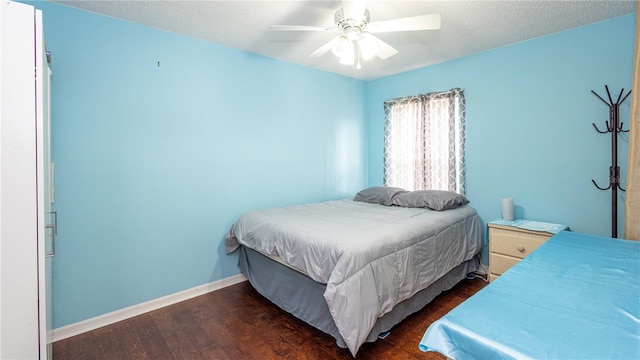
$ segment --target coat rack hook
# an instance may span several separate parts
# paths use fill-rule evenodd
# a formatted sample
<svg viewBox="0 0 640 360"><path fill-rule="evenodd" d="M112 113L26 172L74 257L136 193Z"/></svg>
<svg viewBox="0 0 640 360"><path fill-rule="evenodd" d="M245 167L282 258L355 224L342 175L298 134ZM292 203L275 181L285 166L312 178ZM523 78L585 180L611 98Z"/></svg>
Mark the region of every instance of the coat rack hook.
<svg viewBox="0 0 640 360"><path fill-rule="evenodd" d="M623 132L629 132L629 130L623 130L622 127L623 129L623 124L625 123L621 122L620 121L619 128L618 126L617 131L618 133Z"/></svg>
<svg viewBox="0 0 640 360"><path fill-rule="evenodd" d="M609 132L607 131L601 131L594 122L593 124L592 122L593 127L595 128L597 132L602 133L604 133L602 134Z"/></svg>
<svg viewBox="0 0 640 360"><path fill-rule="evenodd" d="M596 91L591 90L592 93L596 96L603 102L608 106L610 105L607 101L603 99L600 95L595 92Z"/></svg>
<svg viewBox="0 0 640 360"><path fill-rule="evenodd" d="M620 92L616 102L615 104L619 104L621 103L620 100L624 91L624 88L622 88Z"/></svg>
<svg viewBox="0 0 640 360"><path fill-rule="evenodd" d="M629 90L629 91L619 103L620 104L622 104L627 98L631 93L631 90Z"/></svg>
<svg viewBox="0 0 640 360"><path fill-rule="evenodd" d="M618 189L623 190L621 191L626 191L626 189L622 188L620 184L618 183L617 185Z"/></svg>
<svg viewBox="0 0 640 360"><path fill-rule="evenodd" d="M612 185L610 184L608 187L604 188L600 187L595 181L596 180L591 179L593 180L591 180L594 185L599 189L602 190L606 190L610 189Z"/></svg>
<svg viewBox="0 0 640 360"><path fill-rule="evenodd" d="M613 105L614 103L611 97L610 91L609 90L608 85L605 85L605 90L606 88L607 95L609 99L609 104Z"/></svg>

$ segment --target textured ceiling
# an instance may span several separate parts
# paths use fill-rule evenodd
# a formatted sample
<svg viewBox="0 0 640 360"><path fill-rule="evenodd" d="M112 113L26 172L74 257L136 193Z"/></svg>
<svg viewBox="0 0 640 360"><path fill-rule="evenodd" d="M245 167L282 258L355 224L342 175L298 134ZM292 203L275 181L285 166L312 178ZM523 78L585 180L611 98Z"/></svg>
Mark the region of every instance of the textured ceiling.
<svg viewBox="0 0 640 360"><path fill-rule="evenodd" d="M450 60L502 46L577 27L634 12L637 8L634 1L367 1L371 22L425 14L440 13L442 26L439 30L375 34L400 52L386 61L375 58L362 63L362 69L338 63L338 59L330 53L313 59L306 56L334 37L336 33L322 32L269 32L269 25L276 24L332 27L335 10L342 7L342 1L151 1L147 0L127 1L121 0L99 1L93 0L77 1L53 0L65 5L201 39L274 58L363 80L374 79Z"/></svg>

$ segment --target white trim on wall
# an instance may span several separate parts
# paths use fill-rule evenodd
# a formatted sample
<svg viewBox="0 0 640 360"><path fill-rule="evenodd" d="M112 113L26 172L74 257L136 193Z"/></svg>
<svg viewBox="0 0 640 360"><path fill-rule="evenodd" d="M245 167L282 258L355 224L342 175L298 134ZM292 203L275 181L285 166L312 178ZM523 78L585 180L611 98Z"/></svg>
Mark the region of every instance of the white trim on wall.
<svg viewBox="0 0 640 360"><path fill-rule="evenodd" d="M92 318L68 325L54 329L52 334L53 342L61 340L90 331L155 310L187 300L214 291L243 282L247 280L243 274L238 274L233 276L209 283L142 303Z"/></svg>

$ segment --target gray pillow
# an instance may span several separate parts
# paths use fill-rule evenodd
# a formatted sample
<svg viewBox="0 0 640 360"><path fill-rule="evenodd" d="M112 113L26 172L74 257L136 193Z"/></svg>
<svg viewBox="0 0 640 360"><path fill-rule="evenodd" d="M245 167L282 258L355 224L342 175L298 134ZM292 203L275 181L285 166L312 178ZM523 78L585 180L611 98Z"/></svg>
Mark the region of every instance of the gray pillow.
<svg viewBox="0 0 640 360"><path fill-rule="evenodd" d="M433 190L416 190L399 194L394 197L392 203L394 205L413 208L427 208L439 211L452 209L462 205L468 204L469 200L457 193L449 191Z"/></svg>
<svg viewBox="0 0 640 360"><path fill-rule="evenodd" d="M353 200L362 202L373 203L389 206L391 206L393 198L397 195L402 193L406 193L407 191L403 189L394 187L380 186L375 186L363 190L357 193Z"/></svg>

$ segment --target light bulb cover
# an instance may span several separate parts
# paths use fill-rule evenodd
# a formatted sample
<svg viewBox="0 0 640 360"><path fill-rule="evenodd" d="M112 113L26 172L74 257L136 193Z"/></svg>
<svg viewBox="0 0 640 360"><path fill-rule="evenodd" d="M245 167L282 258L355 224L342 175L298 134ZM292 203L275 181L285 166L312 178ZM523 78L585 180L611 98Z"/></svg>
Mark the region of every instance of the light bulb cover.
<svg viewBox="0 0 640 360"><path fill-rule="evenodd" d="M342 57L343 53L351 51L353 46L351 42L346 36L342 35L341 36L340 35L332 48L332 52L335 56L340 57Z"/></svg>
<svg viewBox="0 0 640 360"><path fill-rule="evenodd" d="M361 57L365 60L371 59L376 53L376 46L373 40L367 34L363 34L360 38L358 42Z"/></svg>
<svg viewBox="0 0 640 360"><path fill-rule="evenodd" d="M344 51L339 58L340 58L340 63L346 65L353 65L355 60L355 55L352 47L349 51Z"/></svg>

